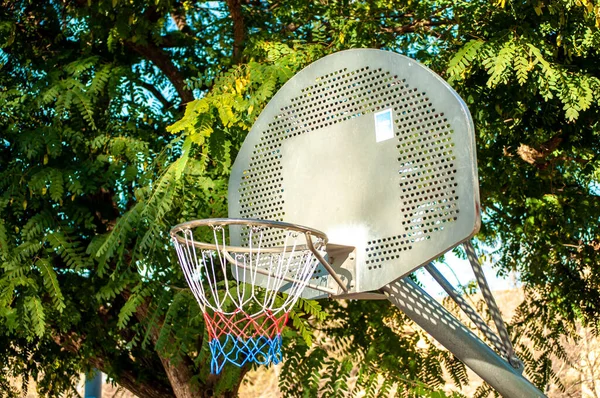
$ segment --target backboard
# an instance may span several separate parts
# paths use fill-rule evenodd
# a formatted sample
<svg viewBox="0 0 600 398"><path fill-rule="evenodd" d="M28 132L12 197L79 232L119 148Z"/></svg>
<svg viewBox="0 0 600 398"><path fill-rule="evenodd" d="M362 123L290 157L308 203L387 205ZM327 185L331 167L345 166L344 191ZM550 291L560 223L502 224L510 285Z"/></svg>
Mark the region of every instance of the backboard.
<svg viewBox="0 0 600 398"><path fill-rule="evenodd" d="M347 282L350 294L375 291L387 284L406 275L474 235L480 226L478 187L473 123L466 105L454 90L432 71L408 57L380 50L359 49L340 52L318 60L297 74L280 89L263 111L251 129L234 163L229 183L229 217L262 219L288 222L314 228L327 234L329 260ZM318 268L310 284L337 288L328 273ZM243 245L244 235L242 229L231 230L232 245ZM326 296L322 291L306 288L303 297L314 298ZM275 234L267 237L265 244L276 247L282 238Z"/></svg>

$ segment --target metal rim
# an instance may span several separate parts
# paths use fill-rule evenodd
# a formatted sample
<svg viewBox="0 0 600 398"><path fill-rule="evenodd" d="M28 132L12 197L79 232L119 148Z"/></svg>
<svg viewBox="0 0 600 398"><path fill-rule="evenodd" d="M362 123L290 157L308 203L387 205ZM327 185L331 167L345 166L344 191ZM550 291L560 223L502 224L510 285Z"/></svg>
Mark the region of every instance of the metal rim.
<svg viewBox="0 0 600 398"><path fill-rule="evenodd" d="M321 231L312 228L285 222L267 220L236 218L211 218L207 219L194 220L182 223L175 226L170 230L170 236L181 244L188 244L189 242L178 233L198 227L223 227L233 225L238 225L264 227L276 228L286 230L295 231L303 234L307 237L307 241L312 243L309 238L313 236L322 241L322 245L326 245L328 241L327 235ZM246 252L255 251L246 247L230 246L218 246L221 248L229 251L238 252ZM199 241L195 241L194 245L199 248L204 249L216 249L217 245L211 243ZM270 252L279 253L286 249L282 248L262 248L261 252ZM303 245L310 249L310 245Z"/></svg>

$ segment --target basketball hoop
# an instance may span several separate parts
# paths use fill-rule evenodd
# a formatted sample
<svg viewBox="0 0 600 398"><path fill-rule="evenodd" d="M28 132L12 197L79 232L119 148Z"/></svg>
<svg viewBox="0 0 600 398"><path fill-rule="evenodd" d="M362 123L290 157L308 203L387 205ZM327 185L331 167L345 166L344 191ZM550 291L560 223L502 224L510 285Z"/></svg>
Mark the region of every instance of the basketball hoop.
<svg viewBox="0 0 600 398"><path fill-rule="evenodd" d="M504 396L545 396L521 375L523 365L515 356L512 344L469 239L478 231L481 222L474 125L466 104L444 80L416 61L391 52L357 48L327 56L299 72L275 94L251 128L232 165L228 191L228 218L186 222L170 230L185 277L203 312L212 356L211 371L219 374L227 362L242 366L249 362L268 364L281 362L281 334L290 311L299 298L388 299ZM429 262L463 243L497 328L498 336ZM424 265L498 350L497 354L406 276ZM289 221L319 228L315 229L285 223Z"/></svg>
<svg viewBox="0 0 600 398"><path fill-rule="evenodd" d="M281 362L281 334L291 310L307 285L320 262L326 262L323 258L327 237L324 233L313 229L288 223L246 219L204 219L176 225L170 232L185 278L202 310L209 337L209 344L212 356L211 372L218 375L227 361L240 367L251 361L263 365ZM229 232L227 228L241 228L242 245L227 245ZM286 295L277 294L285 287Z"/></svg>

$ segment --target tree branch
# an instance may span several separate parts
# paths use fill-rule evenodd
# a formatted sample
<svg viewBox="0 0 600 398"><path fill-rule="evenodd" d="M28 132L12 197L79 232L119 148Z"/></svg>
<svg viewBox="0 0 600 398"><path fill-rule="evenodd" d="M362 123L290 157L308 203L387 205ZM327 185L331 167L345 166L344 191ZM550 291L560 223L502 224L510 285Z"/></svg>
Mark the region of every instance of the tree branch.
<svg viewBox="0 0 600 398"><path fill-rule="evenodd" d="M119 374L119 378L115 380L118 384L140 398L176 398L172 390L166 389L163 385L159 385L149 380L146 382L140 382L134 373L120 367ZM107 368L103 358L92 358L91 362L94 367L106 373L103 369Z"/></svg>
<svg viewBox="0 0 600 398"><path fill-rule="evenodd" d="M138 86L139 85L151 93L163 106L164 110L165 110L169 109L172 105L162 94L155 86L149 83L142 81L137 81Z"/></svg>
<svg viewBox="0 0 600 398"><path fill-rule="evenodd" d="M176 10L171 13L171 17L175 23L179 31L186 33L189 33L190 29L188 24L187 21L185 13L180 10Z"/></svg>
<svg viewBox="0 0 600 398"><path fill-rule="evenodd" d="M188 46L193 45L193 38L190 36L178 31L174 31L161 36L160 37L160 42L158 43L161 48L184 47Z"/></svg>
<svg viewBox="0 0 600 398"><path fill-rule="evenodd" d="M168 53L164 51L150 42L144 45L133 43L128 41L125 45L149 60L164 73L174 86L183 104L193 101L194 99L192 92L187 88L181 73L172 62Z"/></svg>
<svg viewBox="0 0 600 398"><path fill-rule="evenodd" d="M241 60L244 47L245 35L245 27L241 4L241 0L226 0L227 6L228 6L233 23L233 35L234 39L233 48L233 63L236 64L240 62Z"/></svg>
<svg viewBox="0 0 600 398"><path fill-rule="evenodd" d="M442 20L438 21L426 20L419 20L413 22L409 24L388 28L382 28L383 31L389 33L395 33L399 34L410 33L414 32L421 28L428 29L432 27L441 26L451 25L457 22L453 20Z"/></svg>
<svg viewBox="0 0 600 398"><path fill-rule="evenodd" d="M113 364L119 362L119 369L118 376L115 380L119 385L125 388L140 398L176 398L172 390L158 382L151 380L140 381L140 377L135 372L130 370L134 368L131 363L131 359L125 356L120 357L117 361L113 360L106 361L100 356L95 356L89 359L92 366L106 374L110 372L108 368ZM86 338L85 335L79 335L72 331L71 333L52 336L53 340L64 350L73 354L77 354L84 344ZM101 348L100 352L105 352Z"/></svg>
<svg viewBox="0 0 600 398"><path fill-rule="evenodd" d="M161 362L175 394L176 398L194 398L195 394L192 388L191 381L194 376L193 371L194 367L193 363L189 357L184 356L177 360L166 357L157 352L159 358ZM135 315L139 322L141 323L149 316L149 299L145 299L136 309ZM160 327L154 324L149 326L151 339L155 346L160 336ZM122 296L127 299L131 294L127 291L123 291ZM162 326L164 319L162 316L159 322Z"/></svg>
<svg viewBox="0 0 600 398"><path fill-rule="evenodd" d="M547 163L546 159L552 152L558 148L560 144L563 140L560 134L553 137L545 143L541 144L539 148L534 148L525 144L521 144L517 150L517 154L521 157L521 159L530 164L542 169L546 167Z"/></svg>

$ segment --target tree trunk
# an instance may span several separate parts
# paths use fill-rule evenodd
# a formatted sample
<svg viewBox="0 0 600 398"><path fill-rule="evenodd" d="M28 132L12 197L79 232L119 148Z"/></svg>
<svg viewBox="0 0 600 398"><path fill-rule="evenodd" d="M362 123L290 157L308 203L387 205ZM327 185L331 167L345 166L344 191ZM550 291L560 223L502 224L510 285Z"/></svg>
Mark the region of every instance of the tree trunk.
<svg viewBox="0 0 600 398"><path fill-rule="evenodd" d="M193 369L190 362L186 360L187 358L180 361L175 365L170 359L162 357L158 354L162 363L176 398L193 398L198 397L199 394L192 391L191 380L193 376L191 369Z"/></svg>
<svg viewBox="0 0 600 398"><path fill-rule="evenodd" d="M134 394L139 398L174 398L177 396L166 386L164 384L151 381L141 382L138 379L135 373L122 369L117 380L115 380L119 385ZM90 359L95 368L107 373L106 364L105 359L98 357Z"/></svg>
<svg viewBox="0 0 600 398"><path fill-rule="evenodd" d="M141 383L127 375L122 375L117 382L122 387L134 394L139 398L173 398L177 397L172 392L165 389L160 386L155 386L148 383Z"/></svg>
<svg viewBox="0 0 600 398"><path fill-rule="evenodd" d="M236 64L241 62L242 57L244 48L245 34L245 30L244 17L243 19L241 0L226 0L226 2L230 11L230 16L233 22L233 36L234 40L233 45L233 63Z"/></svg>

